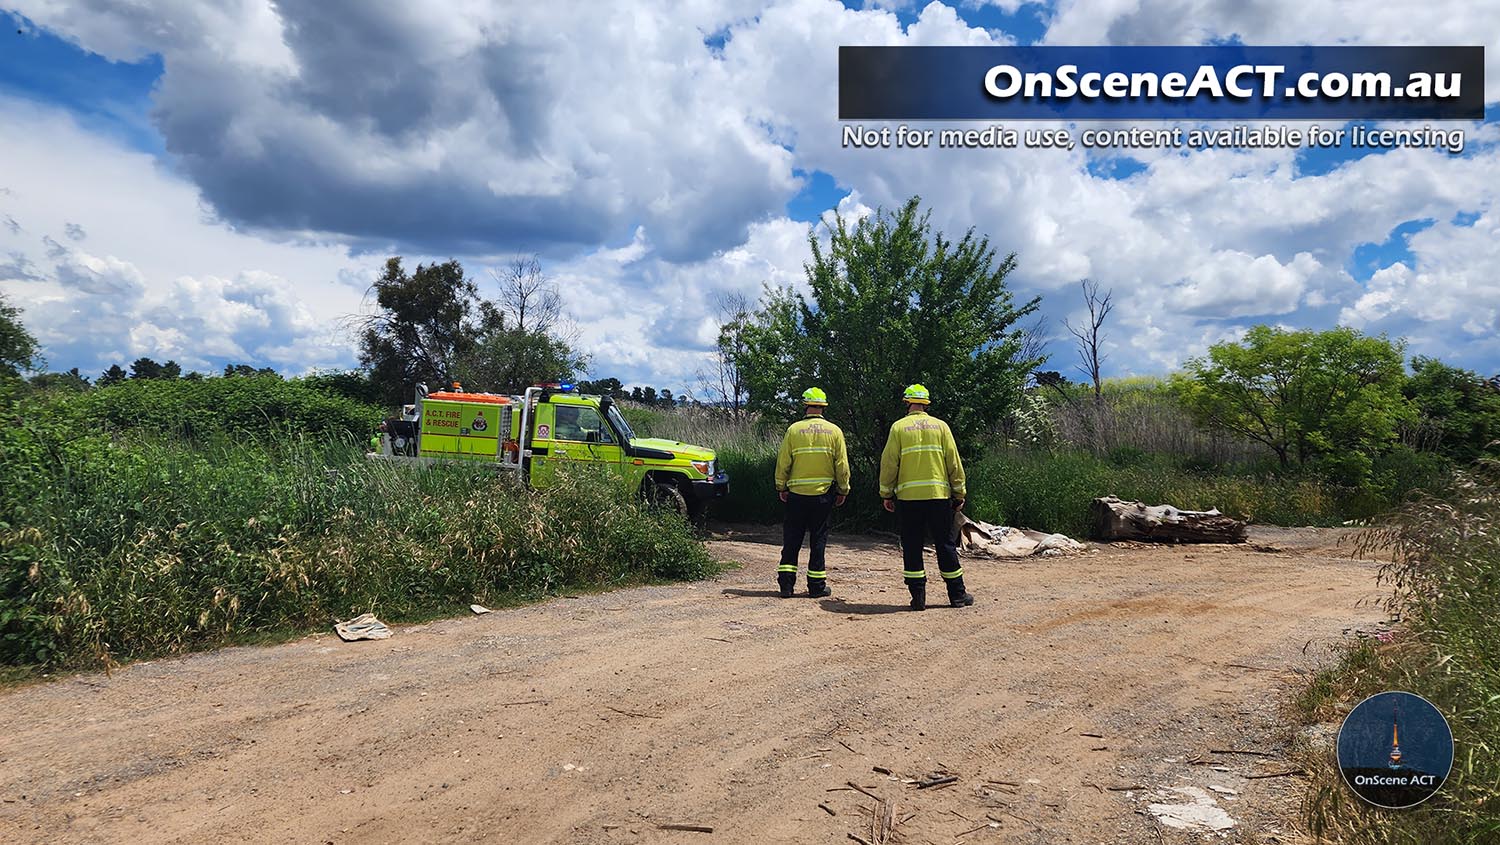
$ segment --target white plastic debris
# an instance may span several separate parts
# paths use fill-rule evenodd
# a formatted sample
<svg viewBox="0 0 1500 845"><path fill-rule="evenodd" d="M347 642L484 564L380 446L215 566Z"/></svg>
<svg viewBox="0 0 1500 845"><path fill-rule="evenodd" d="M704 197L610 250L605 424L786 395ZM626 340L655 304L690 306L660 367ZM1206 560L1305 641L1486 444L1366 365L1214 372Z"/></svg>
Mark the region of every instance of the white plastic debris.
<svg viewBox="0 0 1500 845"><path fill-rule="evenodd" d="M1151 803L1147 809L1167 826L1183 830L1199 832L1215 832L1236 827L1236 821L1216 803L1213 797L1203 790L1193 786L1173 787L1169 790L1192 799L1186 803Z"/></svg>
<svg viewBox="0 0 1500 845"><path fill-rule="evenodd" d="M470 608L473 613L477 615L487 614L493 612L489 609L479 604L471 604Z"/></svg>
<svg viewBox="0 0 1500 845"><path fill-rule="evenodd" d="M1037 555L1055 556L1082 552L1087 549L1084 545L1064 535L996 525L972 520L960 511L955 514L955 529L960 549L968 554L999 558L1016 558Z"/></svg>
<svg viewBox="0 0 1500 845"><path fill-rule="evenodd" d="M352 619L335 624L335 632L345 641L370 640L379 640L391 637L393 632L382 622L375 617L373 613L365 613Z"/></svg>

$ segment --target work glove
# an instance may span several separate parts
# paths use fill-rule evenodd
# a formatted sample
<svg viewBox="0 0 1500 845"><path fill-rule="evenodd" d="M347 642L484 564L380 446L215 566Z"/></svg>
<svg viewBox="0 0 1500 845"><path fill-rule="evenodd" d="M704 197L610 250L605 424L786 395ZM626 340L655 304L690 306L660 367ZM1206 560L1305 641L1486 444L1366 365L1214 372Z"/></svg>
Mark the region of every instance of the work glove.
<svg viewBox="0 0 1500 845"><path fill-rule="evenodd" d="M894 513L896 509L894 499L885 499L883 502L884 510Z"/></svg>
<svg viewBox="0 0 1500 845"><path fill-rule="evenodd" d="M966 500L961 498L956 498L952 500L952 506L955 511L960 511L965 507Z"/></svg>
<svg viewBox="0 0 1500 845"><path fill-rule="evenodd" d="M835 506L839 507L843 506L848 497L844 494L836 494L834 502Z"/></svg>
<svg viewBox="0 0 1500 845"><path fill-rule="evenodd" d="M778 496L779 500L784 503L788 501L788 491L779 491Z"/></svg>

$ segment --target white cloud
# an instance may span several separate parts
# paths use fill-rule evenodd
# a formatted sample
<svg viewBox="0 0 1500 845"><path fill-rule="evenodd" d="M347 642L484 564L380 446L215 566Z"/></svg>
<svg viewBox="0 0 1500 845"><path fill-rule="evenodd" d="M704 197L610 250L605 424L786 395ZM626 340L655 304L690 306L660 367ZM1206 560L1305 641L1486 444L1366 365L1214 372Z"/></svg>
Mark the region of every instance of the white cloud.
<svg viewBox="0 0 1500 845"><path fill-rule="evenodd" d="M835 84L839 44L986 44L997 36L967 26L947 4L910 4L918 19L905 31L893 13L851 10L832 0L690 3L663 15L651 3L615 4L585 17L556 5L518 9L452 0L438 10L324 2L243 0L212 9L170 3L110 4L25 1L24 13L112 58L164 55L156 116L176 172L82 132L50 111L1 100L0 146L17 161L0 201L0 284L30 299L55 339L66 320L88 320L94 357L215 349L304 365L352 358L352 345L336 335L338 316L353 312L378 260L349 256L349 245L379 253L410 244L459 256L474 276L515 249L540 251L596 364L595 374L686 387L712 339L713 300L721 292L758 293L762 282L801 284L807 228L780 213L798 186L792 169L826 172L848 190L838 208L852 219L921 194L937 227L955 236L972 226L1021 262L1013 279L1023 295L1041 293L1054 326L1082 308L1075 282L1089 276L1116 292L1111 365L1119 372L1159 372L1260 320L1323 327L1337 319L1412 336L1414 347L1476 365L1495 354L1470 330L1494 325L1494 313L1463 298L1495 293L1484 282L1496 259L1473 229L1447 224L1459 212L1492 212L1500 186L1500 127L1471 128L1467 155L1407 149L1356 159L1317 177L1303 173L1293 150L1136 151L1146 169L1122 181L1094 177L1083 150L849 150L841 148ZM1500 81L1492 17L1474 5L1391 4L1359 12L1276 0L1062 0L1047 38L1052 43L1190 43L1237 34L1249 43L1490 43L1491 92ZM1419 217L1440 223L1410 240L1413 256L1360 286L1347 272L1353 249ZM140 301L127 307L106 292L134 286ZM711 32L727 37L720 52L702 44ZM67 239L72 222L88 239Z"/></svg>
<svg viewBox="0 0 1500 845"><path fill-rule="evenodd" d="M419 4L377 4L335 0L237 0L220 11L174 0L137 4L22 0L21 13L111 59L160 52L165 69L154 98L154 117L169 150L220 215L235 224L273 232L327 232L428 252L485 253L584 247L626 236L637 224L649 225L664 255L692 260L744 241L749 225L796 194L791 155L722 91L730 82L703 39L750 10L744 3L692 3L658 15L624 4L605 4L583 14L569 4L502 5L456 0Z"/></svg>
<svg viewBox="0 0 1500 845"><path fill-rule="evenodd" d="M340 318L359 308L359 293L339 283L339 273L369 276L377 262L374 258L351 258L344 246L272 243L206 220L192 184L160 168L150 156L127 150L82 128L63 112L0 96L0 146L7 160L0 210L18 223L0 232L0 252L11 257L0 264L0 290L24 310L23 321L39 337L53 366L78 366L88 372L144 356L176 360L187 368L206 368L232 361L270 365L292 372L354 363L353 347L339 330Z"/></svg>
<svg viewBox="0 0 1500 845"><path fill-rule="evenodd" d="M1414 351L1431 355L1447 356L1462 348L1466 359L1489 374L1500 370L1500 274L1500 215L1493 207L1468 226L1444 222L1411 236L1408 245L1413 257L1410 262L1398 262L1377 271L1368 282L1365 292L1339 312L1339 321L1359 328L1408 336ZM1441 334L1432 330L1441 325Z"/></svg>

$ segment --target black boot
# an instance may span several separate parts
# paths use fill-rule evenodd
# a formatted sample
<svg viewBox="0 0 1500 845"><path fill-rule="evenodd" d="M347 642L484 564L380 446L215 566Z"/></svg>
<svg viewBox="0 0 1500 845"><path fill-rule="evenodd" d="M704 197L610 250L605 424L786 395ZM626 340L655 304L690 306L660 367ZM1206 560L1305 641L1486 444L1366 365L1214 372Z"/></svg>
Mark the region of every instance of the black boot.
<svg viewBox="0 0 1500 845"><path fill-rule="evenodd" d="M972 594L968 593L965 588L962 575L946 582L950 604L954 609L973 605L975 599Z"/></svg>
<svg viewBox="0 0 1500 845"><path fill-rule="evenodd" d="M825 578L808 578L808 595L812 598L820 598L829 596L831 593Z"/></svg>
<svg viewBox="0 0 1500 845"><path fill-rule="evenodd" d="M909 583L907 586L911 595L911 600L909 609L913 611L922 611L926 609L926 583L921 583L913 584Z"/></svg>
<svg viewBox="0 0 1500 845"><path fill-rule="evenodd" d="M795 592L796 576L796 572L778 572L778 584L781 598L789 598L793 597Z"/></svg>

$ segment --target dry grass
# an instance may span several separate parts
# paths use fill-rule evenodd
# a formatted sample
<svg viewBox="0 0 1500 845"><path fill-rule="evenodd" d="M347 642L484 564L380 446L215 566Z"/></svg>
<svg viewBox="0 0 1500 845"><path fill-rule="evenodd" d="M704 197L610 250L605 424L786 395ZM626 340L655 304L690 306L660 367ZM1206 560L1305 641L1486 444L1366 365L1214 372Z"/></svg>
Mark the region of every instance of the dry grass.
<svg viewBox="0 0 1500 845"><path fill-rule="evenodd" d="M1403 630L1392 643L1357 642L1334 669L1319 676L1302 696L1302 710L1310 721L1337 721L1364 696L1388 689L1404 689L1427 697L1445 714L1454 732L1456 752L1453 771L1437 796L1413 811L1377 812L1349 794L1340 782L1331 752L1315 756L1318 779L1309 796L1306 818L1318 837L1347 843L1462 843L1466 845L1500 841L1500 664L1495 659L1500 650L1500 572L1500 464L1483 463L1468 471L1455 473L1447 487L1415 498L1366 535L1358 554L1384 553L1389 561L1382 569L1382 578L1393 590L1388 606L1403 620Z"/></svg>

